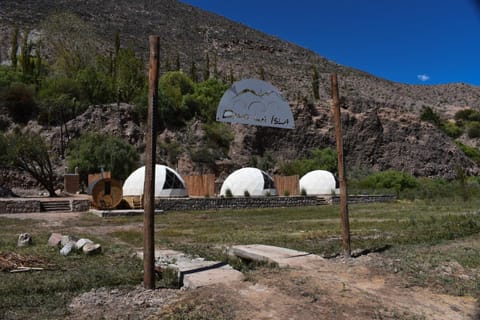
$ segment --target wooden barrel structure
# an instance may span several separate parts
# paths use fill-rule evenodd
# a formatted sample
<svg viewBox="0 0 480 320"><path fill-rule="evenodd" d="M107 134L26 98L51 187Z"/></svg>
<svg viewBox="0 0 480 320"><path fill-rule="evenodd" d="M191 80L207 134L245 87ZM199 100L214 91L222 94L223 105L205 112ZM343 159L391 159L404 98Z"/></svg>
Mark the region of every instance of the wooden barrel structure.
<svg viewBox="0 0 480 320"><path fill-rule="evenodd" d="M89 189L91 197L91 201L94 207L98 209L113 209L119 205L123 198L123 194L122 185L120 181L114 179L108 178L103 178L93 182Z"/></svg>

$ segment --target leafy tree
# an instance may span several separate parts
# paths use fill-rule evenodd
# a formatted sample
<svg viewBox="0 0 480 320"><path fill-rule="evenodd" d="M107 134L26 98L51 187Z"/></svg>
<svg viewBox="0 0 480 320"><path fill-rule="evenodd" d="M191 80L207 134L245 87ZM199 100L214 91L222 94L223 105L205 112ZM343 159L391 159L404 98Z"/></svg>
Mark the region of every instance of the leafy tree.
<svg viewBox="0 0 480 320"><path fill-rule="evenodd" d="M195 87L193 82L182 72L166 72L159 80L159 101L160 117L164 124L165 125L183 125L184 121L191 119L195 114L195 110L190 109L184 102L184 96L194 93Z"/></svg>
<svg viewBox="0 0 480 320"><path fill-rule="evenodd" d="M186 96L184 102L189 109L197 113L203 122L214 122L216 119L216 112L219 103L224 93L228 89L228 85L222 81L215 78L213 78L206 81L196 84L193 93Z"/></svg>
<svg viewBox="0 0 480 320"><path fill-rule="evenodd" d="M78 167L80 174L84 176L90 173L98 172L99 167L103 166L112 173L112 177L119 179L125 179L138 165L138 161L139 157L134 147L129 144L122 139L105 134L97 133L86 133L79 138L71 141L67 150L67 160L69 169L73 170Z"/></svg>
<svg viewBox="0 0 480 320"><path fill-rule="evenodd" d="M108 62L102 57L98 57L98 62L94 65L90 65L78 72L75 79L80 87L82 96L90 104L98 104L112 102L114 95L114 91L112 79L109 75Z"/></svg>
<svg viewBox="0 0 480 320"><path fill-rule="evenodd" d="M117 71L116 80L119 101L129 103L134 100L134 98L140 94L145 84L146 78L144 70L144 65L141 59L137 58L134 51L130 48L120 49L117 59L116 73Z"/></svg>
<svg viewBox="0 0 480 320"><path fill-rule="evenodd" d="M16 132L16 133L5 135L0 135L0 147L3 151L0 157L0 165L9 168L14 168L28 173L41 185L47 190L50 196L56 196L55 189L55 185L56 177L53 169L48 147L44 140L39 135L28 132L24 133Z"/></svg>
<svg viewBox="0 0 480 320"><path fill-rule="evenodd" d="M296 160L287 163L283 163L280 167L281 173L287 175L297 175L302 176L311 171L316 170L326 170L331 172L336 173L338 169L337 166L337 157L336 153L333 149L329 148L325 148L323 149L315 149L310 151L310 157Z"/></svg>
<svg viewBox="0 0 480 320"><path fill-rule="evenodd" d="M49 77L42 81L42 86L38 94L40 106L39 122L43 124L54 125L62 125L79 114L83 109L87 103L82 101L84 100L81 85L77 81L68 78L55 76L56 77Z"/></svg>

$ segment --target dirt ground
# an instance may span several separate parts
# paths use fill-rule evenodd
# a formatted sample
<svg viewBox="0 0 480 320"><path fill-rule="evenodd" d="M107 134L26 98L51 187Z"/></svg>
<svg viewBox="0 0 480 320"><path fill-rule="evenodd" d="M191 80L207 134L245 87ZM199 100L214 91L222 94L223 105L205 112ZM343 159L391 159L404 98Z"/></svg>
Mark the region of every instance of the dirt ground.
<svg viewBox="0 0 480 320"><path fill-rule="evenodd" d="M436 292L434 288L411 287L399 274L385 271L381 266L389 263L381 254L373 253L353 259L321 259L307 262L285 269L264 267L248 273L245 281L186 290L159 289L155 290L146 290L139 286L133 290L117 289L112 290L101 288L83 294L75 298L69 307L70 315L69 319L238 319L242 320L253 319L438 319L480 319L480 307L477 300L468 296L452 296ZM75 218L78 214L45 213L41 215L13 215L17 218L40 218L47 224L58 226L65 219ZM99 236L105 232L104 228L98 228ZM94 232L95 228L89 227L89 232ZM138 223L131 227L138 228Z"/></svg>

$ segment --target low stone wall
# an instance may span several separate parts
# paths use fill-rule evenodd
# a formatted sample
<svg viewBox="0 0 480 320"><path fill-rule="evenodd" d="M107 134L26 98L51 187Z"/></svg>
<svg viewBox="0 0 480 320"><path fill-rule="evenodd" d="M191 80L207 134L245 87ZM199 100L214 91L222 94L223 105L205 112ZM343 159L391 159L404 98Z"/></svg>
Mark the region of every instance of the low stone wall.
<svg viewBox="0 0 480 320"><path fill-rule="evenodd" d="M363 203L384 202L389 202L397 200L397 197L394 195L349 195L348 198L348 203L350 204ZM337 196L330 196L330 199L327 201L331 204L339 204L340 202L340 198L337 194Z"/></svg>
<svg viewBox="0 0 480 320"><path fill-rule="evenodd" d="M83 199L79 200L71 200L70 203L71 210L74 212L80 212L89 211L90 209L90 201L88 200Z"/></svg>
<svg viewBox="0 0 480 320"><path fill-rule="evenodd" d="M228 198L176 198L156 199L155 208L166 211L193 211L226 209L270 208L283 207L293 207L312 206L338 204L340 200L339 196L311 196L285 197L280 196L276 197L250 197ZM353 195L349 197L349 204L360 203L383 202L388 202L396 200L396 196L392 195Z"/></svg>
<svg viewBox="0 0 480 320"><path fill-rule="evenodd" d="M311 206L324 205L328 203L322 198L311 196L305 197L253 197L231 198L179 198L157 199L156 202L156 208L166 211L189 211L204 210L229 209L267 208L282 207L292 207Z"/></svg>
<svg viewBox="0 0 480 320"><path fill-rule="evenodd" d="M38 200L31 200L15 199L13 200L0 200L0 213L4 214L17 213L26 213L41 212L41 202Z"/></svg>

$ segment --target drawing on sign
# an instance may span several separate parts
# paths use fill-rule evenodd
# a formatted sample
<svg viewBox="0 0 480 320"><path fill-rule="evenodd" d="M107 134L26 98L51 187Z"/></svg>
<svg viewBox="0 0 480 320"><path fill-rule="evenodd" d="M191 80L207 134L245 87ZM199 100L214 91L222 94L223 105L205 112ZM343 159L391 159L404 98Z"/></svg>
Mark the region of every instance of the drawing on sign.
<svg viewBox="0 0 480 320"><path fill-rule="evenodd" d="M238 123L263 126L294 129L294 120L288 103L276 88L267 82L256 79L245 79L236 82L225 92L219 104L216 117L217 121Z"/></svg>

